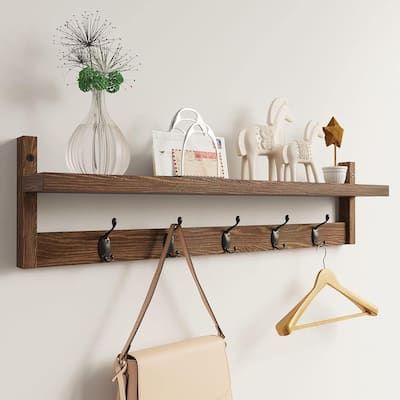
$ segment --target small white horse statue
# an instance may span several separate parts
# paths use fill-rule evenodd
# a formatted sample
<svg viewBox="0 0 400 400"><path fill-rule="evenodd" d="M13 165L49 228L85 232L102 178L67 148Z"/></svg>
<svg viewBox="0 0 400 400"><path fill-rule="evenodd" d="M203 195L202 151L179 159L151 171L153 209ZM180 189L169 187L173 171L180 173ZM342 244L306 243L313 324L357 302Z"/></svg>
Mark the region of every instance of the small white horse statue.
<svg viewBox="0 0 400 400"><path fill-rule="evenodd" d="M268 157L268 175L270 182L273 178L273 172L275 167L278 181L282 180L283 166L283 160L282 153L284 141L283 128L284 121L293 122L289 112L288 101L283 98L275 98L271 104L268 112L267 125L255 125L241 130L238 136L238 154L242 159L241 175L243 179L256 179L256 162L257 156L264 156Z"/></svg>
<svg viewBox="0 0 400 400"><path fill-rule="evenodd" d="M297 164L299 163L304 165L307 181L310 182L310 173L309 169L311 169L315 183L319 182L316 167L312 157L312 141L316 134L320 138L324 137L322 129L318 122L309 121L305 128L303 140L295 140L284 146L283 151L283 156L285 165L284 170L284 178L286 182L288 179L288 173L290 169L290 181L295 182L296 180Z"/></svg>

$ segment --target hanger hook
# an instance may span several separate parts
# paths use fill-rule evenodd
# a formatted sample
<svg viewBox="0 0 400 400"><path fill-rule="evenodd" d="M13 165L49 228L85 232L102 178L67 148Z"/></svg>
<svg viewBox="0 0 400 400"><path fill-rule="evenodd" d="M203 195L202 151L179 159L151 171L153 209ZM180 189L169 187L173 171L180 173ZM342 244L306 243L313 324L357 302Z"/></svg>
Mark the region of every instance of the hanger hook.
<svg viewBox="0 0 400 400"><path fill-rule="evenodd" d="M180 215L177 219L177 224L175 225L175 229L182 226L183 220L181 216Z"/></svg>
<svg viewBox="0 0 400 400"><path fill-rule="evenodd" d="M117 224L117 220L114 216L114 218L112 218L112 226L103 236L105 239L109 237L109 236L114 230Z"/></svg>
<svg viewBox="0 0 400 400"><path fill-rule="evenodd" d="M237 227L240 222L240 216L236 216L236 223L224 231L221 238L221 242L222 248L224 253L232 253L236 251L236 247L234 245L232 250L231 245L231 236L230 232L235 228Z"/></svg>
<svg viewBox="0 0 400 400"><path fill-rule="evenodd" d="M317 249L322 247L324 249L323 264L323 269L326 269L326 263L327 251L327 247L325 243L322 243L318 245Z"/></svg>
<svg viewBox="0 0 400 400"><path fill-rule="evenodd" d="M330 218L329 214L326 214L325 217L325 221L322 222L314 227L315 230L316 228L316 230L320 227L327 223L328 222Z"/></svg>
<svg viewBox="0 0 400 400"><path fill-rule="evenodd" d="M281 245L283 246L281 247L278 246L279 240L280 232L279 232L282 227L286 225L289 221L290 220L289 215L285 215L285 222L272 229L271 234L271 244L273 249L277 249L279 250L285 248L285 244Z"/></svg>
<svg viewBox="0 0 400 400"><path fill-rule="evenodd" d="M312 242L313 246L320 246L321 244L325 244L325 240L321 243L319 239L319 233L318 229L322 226L326 224L329 220L330 218L329 214L326 214L325 219L326 220L317 225L312 228Z"/></svg>
<svg viewBox="0 0 400 400"><path fill-rule="evenodd" d="M324 255L322 261L323 265L323 269L326 269L326 264L327 250L327 246L324 241L317 245L319 246L316 246L316 250L318 251L318 249L323 248L324 250Z"/></svg>
<svg viewBox="0 0 400 400"><path fill-rule="evenodd" d="M112 218L112 227L99 238L98 245L98 254L101 260L105 262L109 262L113 261L113 257L112 252L110 235L114 230L117 224L117 220L114 216L114 218Z"/></svg>
<svg viewBox="0 0 400 400"><path fill-rule="evenodd" d="M274 227L274 231L278 231L289 222L289 215L285 215L285 222L279 225L275 228Z"/></svg>
<svg viewBox="0 0 400 400"><path fill-rule="evenodd" d="M179 250L176 249L175 242L175 235L173 235L168 249L168 254L167 252L168 257L176 257L180 255L180 254ZM180 215L177 219L177 224L175 224L174 230L178 229L177 228L182 226L183 220L181 216ZM164 243L165 243L167 236L166 234L164 238Z"/></svg>

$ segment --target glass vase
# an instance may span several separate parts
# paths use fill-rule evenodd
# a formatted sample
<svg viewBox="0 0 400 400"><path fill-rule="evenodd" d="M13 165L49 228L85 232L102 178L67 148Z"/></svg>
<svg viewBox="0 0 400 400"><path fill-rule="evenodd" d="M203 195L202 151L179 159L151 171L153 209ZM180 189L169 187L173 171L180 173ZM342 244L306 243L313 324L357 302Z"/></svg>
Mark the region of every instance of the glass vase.
<svg viewBox="0 0 400 400"><path fill-rule="evenodd" d="M111 118L107 110L104 91L92 91L92 102L88 116L84 120L75 130L69 141L66 152L66 159L67 165L70 171L75 173L92 174L124 174L129 166L130 158L130 151L129 146L124 136L119 128Z"/></svg>

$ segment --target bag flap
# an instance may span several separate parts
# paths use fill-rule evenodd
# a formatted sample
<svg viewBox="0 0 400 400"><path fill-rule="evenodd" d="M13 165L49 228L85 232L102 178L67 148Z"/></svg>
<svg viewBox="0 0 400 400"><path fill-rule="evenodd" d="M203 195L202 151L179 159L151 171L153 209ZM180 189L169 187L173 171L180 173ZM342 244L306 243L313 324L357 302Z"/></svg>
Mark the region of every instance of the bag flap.
<svg viewBox="0 0 400 400"><path fill-rule="evenodd" d="M138 400L231 400L231 386L225 347L225 342L220 336L205 336L191 339L171 344L141 350L130 354L137 362L138 370Z"/></svg>

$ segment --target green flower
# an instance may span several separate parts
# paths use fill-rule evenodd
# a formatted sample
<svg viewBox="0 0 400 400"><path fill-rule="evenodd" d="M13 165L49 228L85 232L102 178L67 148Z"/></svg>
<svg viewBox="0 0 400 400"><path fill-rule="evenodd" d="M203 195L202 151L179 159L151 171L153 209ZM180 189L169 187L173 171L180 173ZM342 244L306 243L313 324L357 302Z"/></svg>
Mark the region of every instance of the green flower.
<svg viewBox="0 0 400 400"><path fill-rule="evenodd" d="M94 71L93 78L91 84L92 88L99 91L105 89L107 85L107 79L104 74L103 74L98 71Z"/></svg>
<svg viewBox="0 0 400 400"><path fill-rule="evenodd" d="M105 74L90 67L86 67L79 72L78 83L79 87L83 92L87 92L91 90L105 90L110 93L114 93L118 91L120 87L124 80L122 75L119 71L115 71Z"/></svg>
<svg viewBox="0 0 400 400"><path fill-rule="evenodd" d="M122 84L124 80L122 74L118 71L114 71L108 74L108 75L106 87L106 91L110 93L114 93L118 91L120 89L120 85Z"/></svg>
<svg viewBox="0 0 400 400"><path fill-rule="evenodd" d="M91 90L92 88L92 83L95 71L91 68L90 67L86 67L79 72L78 83L79 87L83 92L87 92Z"/></svg>

